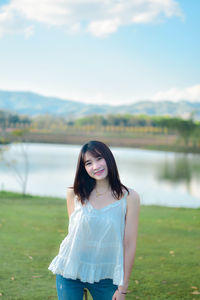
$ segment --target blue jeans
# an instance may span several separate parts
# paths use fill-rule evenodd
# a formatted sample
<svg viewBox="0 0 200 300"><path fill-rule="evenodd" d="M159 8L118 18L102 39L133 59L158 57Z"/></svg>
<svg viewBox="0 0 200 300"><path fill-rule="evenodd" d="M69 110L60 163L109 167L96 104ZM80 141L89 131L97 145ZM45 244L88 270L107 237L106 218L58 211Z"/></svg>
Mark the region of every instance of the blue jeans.
<svg viewBox="0 0 200 300"><path fill-rule="evenodd" d="M112 296L113 296L118 287L117 285L114 285L112 279L104 279L94 283L82 282L78 279L74 280L75 279L65 278L62 276L57 274L56 277L56 285L58 297L58 300L83 300L83 289L86 288L88 289L93 299L94 300L112 300Z"/></svg>

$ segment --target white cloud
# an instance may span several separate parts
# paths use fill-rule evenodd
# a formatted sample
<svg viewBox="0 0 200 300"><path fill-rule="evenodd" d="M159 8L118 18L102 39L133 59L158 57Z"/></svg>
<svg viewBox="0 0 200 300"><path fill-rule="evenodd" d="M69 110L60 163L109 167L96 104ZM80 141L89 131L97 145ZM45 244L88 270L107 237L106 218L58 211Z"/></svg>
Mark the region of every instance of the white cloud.
<svg viewBox="0 0 200 300"><path fill-rule="evenodd" d="M117 31L119 27L136 23L145 23L152 22L175 16L182 17L181 9L177 1L173 0L11 0L9 4L5 5L0 8L0 35L9 33L22 32L26 34L28 28L33 28L34 23L36 22L44 24L48 26L57 26L62 28L66 31L73 32L85 31L97 36L105 36Z"/></svg>
<svg viewBox="0 0 200 300"><path fill-rule="evenodd" d="M117 18L112 20L111 19L99 21L95 21L90 23L88 27L88 31L92 33L94 35L98 37L102 37L117 31L118 28L120 24L119 18L118 20Z"/></svg>
<svg viewBox="0 0 200 300"><path fill-rule="evenodd" d="M2 36L4 34L11 33L14 31L18 32L18 28L23 28L23 25L21 21L19 25L19 22L17 16L14 11L14 10L11 9L10 5L6 5L1 8L0 9L0 36Z"/></svg>
<svg viewBox="0 0 200 300"><path fill-rule="evenodd" d="M160 91L155 94L151 99L155 101L167 100L174 101L174 102L183 100L194 101L200 101L200 84L196 84L198 85L193 85L193 86L181 89L179 88L172 88L166 91Z"/></svg>

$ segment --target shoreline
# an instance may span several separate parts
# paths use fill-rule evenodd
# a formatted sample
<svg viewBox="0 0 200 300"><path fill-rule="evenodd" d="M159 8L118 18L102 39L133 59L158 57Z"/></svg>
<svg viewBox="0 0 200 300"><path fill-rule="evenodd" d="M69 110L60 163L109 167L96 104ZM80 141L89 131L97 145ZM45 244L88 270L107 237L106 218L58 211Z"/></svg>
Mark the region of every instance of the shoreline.
<svg viewBox="0 0 200 300"><path fill-rule="evenodd" d="M78 132L74 134L63 132L30 132L18 138L8 133L4 138L5 138L6 143L1 143L0 146L15 142L36 143L41 143L73 145L81 145L91 140L99 140L107 144L112 147L122 147L142 149L149 150L155 150L168 152L191 153L200 153L200 147L191 147L193 146L186 147L180 139L175 135L167 135L139 134L134 136L130 136L123 134L105 134L101 132L86 132L82 133Z"/></svg>
<svg viewBox="0 0 200 300"><path fill-rule="evenodd" d="M26 193L24 196L21 192L16 191L6 190L0 190L0 197L3 196L9 197L13 199L14 195L17 198L30 199L37 199L35 200L48 199L54 201L54 200L63 201L64 201L65 203L66 199L64 196L63 198L58 196L40 195ZM199 207L194 207L176 206L171 206L155 204L143 204L141 200L140 206L145 207L157 208L155 207L162 208L167 208L171 209L173 208L177 210L180 209L187 209L200 210L200 205L199 203ZM1 198L0 201L1 203Z"/></svg>

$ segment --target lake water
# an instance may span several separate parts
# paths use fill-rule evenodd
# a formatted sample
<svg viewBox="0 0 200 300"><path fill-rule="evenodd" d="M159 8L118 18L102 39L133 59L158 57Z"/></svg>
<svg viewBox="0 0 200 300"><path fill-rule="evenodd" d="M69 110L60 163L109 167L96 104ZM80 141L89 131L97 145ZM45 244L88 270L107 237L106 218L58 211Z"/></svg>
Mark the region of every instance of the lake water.
<svg viewBox="0 0 200 300"><path fill-rule="evenodd" d="M170 152L152 151L138 149L110 147L116 159L121 179L124 184L136 190L140 195L142 204L147 205L156 205L176 207L188 207L195 208L200 207L200 155L174 153ZM22 146L24 146L28 154L29 164L29 174L28 179L27 192L36 195L41 195L56 196L65 198L66 190L73 182L76 167L77 159L81 146L77 145L34 144L20 145L12 144L5 155L7 161L16 160L15 166L21 175L23 175L24 161L24 157L22 154ZM6 190L21 191L21 187L17 180L15 171L1 162L0 165L0 188Z"/></svg>

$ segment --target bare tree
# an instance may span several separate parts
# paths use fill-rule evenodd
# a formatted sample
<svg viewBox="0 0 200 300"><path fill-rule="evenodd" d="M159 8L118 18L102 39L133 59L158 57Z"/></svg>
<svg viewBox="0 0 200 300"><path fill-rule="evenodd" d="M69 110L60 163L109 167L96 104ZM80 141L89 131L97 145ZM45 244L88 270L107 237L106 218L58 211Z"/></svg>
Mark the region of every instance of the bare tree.
<svg viewBox="0 0 200 300"><path fill-rule="evenodd" d="M15 178L20 186L22 190L22 194L25 195L26 193L28 179L29 171L28 147L28 143L24 143L23 141L24 134L27 133L27 130L17 130L13 132L13 134L16 138L15 147L15 151L14 155L15 159L13 159L12 154L8 154L11 146L7 146L7 151L5 151L6 149L0 153L3 161L6 165L6 166L10 168ZM20 163L21 161L21 165L20 167Z"/></svg>

